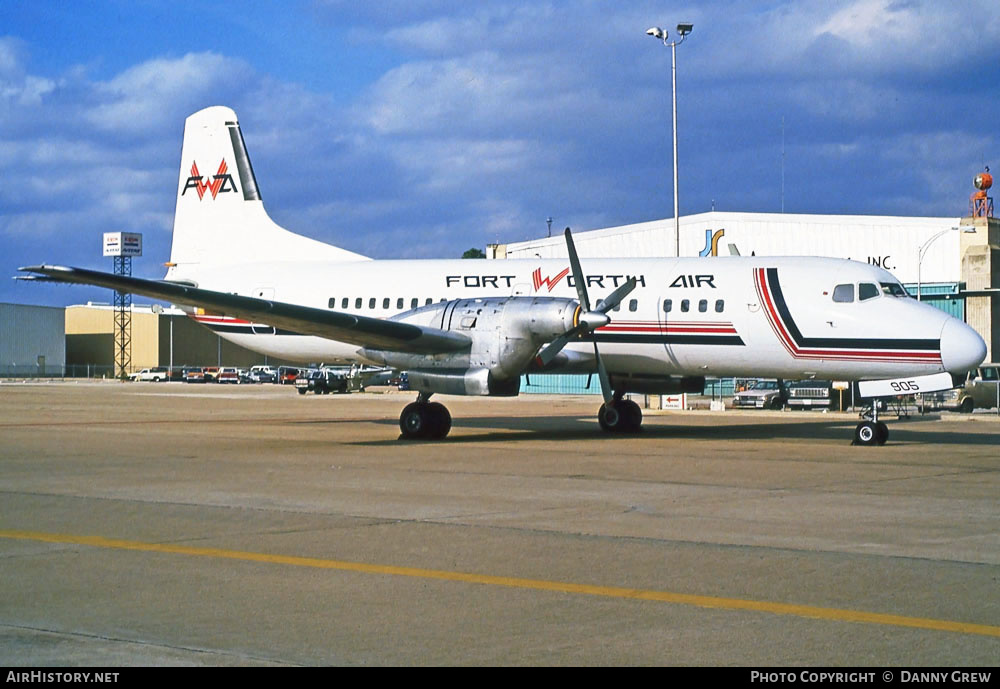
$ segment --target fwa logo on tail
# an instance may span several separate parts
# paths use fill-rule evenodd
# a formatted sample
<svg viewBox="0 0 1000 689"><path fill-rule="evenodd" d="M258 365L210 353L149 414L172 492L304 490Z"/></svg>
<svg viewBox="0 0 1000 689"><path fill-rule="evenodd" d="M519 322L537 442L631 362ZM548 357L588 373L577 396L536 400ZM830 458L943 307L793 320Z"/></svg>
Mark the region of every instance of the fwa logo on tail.
<svg viewBox="0 0 1000 689"><path fill-rule="evenodd" d="M201 201L207 189L211 194L213 201L219 193L238 191L231 175L227 173L228 167L224 159L220 163L217 173L212 177L210 182L206 182L199 171L196 162L192 162L191 171L181 195L185 194L188 189L195 189Z"/></svg>

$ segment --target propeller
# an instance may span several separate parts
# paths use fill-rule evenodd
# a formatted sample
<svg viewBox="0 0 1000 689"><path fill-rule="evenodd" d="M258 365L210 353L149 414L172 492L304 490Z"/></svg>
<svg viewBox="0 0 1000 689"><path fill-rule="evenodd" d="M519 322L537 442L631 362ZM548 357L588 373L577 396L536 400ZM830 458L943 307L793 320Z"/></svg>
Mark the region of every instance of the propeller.
<svg viewBox="0 0 1000 689"><path fill-rule="evenodd" d="M571 268L580 306L576 326L556 338L538 353L536 360L539 365L544 367L550 363L569 341L608 324L611 320L607 313L617 306L636 286L636 279L632 277L606 297L598 302L595 309L591 309L586 283L569 227L564 231ZM595 357L603 396L606 404L612 400L613 396L609 377L600 354L595 339L594 344Z"/></svg>

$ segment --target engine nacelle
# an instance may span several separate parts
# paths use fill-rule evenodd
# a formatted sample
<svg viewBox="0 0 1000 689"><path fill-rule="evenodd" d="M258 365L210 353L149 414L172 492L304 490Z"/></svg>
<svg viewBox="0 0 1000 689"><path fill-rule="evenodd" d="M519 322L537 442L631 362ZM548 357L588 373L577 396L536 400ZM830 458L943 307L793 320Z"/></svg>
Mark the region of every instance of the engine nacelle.
<svg viewBox="0 0 1000 689"><path fill-rule="evenodd" d="M412 388L429 392L469 395L517 395L520 375L526 370L541 346L575 327L578 321L580 309L577 300L551 297L504 297L496 298L455 300L426 306L394 316L392 320L467 334L472 342L467 351L428 355L365 349L363 355L374 362L408 372ZM421 385L414 384L414 375L421 381Z"/></svg>
<svg viewBox="0 0 1000 689"><path fill-rule="evenodd" d="M508 396L518 396L520 388L520 377L499 380L493 377L487 368L461 370L411 370L407 372L408 380L411 389L421 392L460 395Z"/></svg>

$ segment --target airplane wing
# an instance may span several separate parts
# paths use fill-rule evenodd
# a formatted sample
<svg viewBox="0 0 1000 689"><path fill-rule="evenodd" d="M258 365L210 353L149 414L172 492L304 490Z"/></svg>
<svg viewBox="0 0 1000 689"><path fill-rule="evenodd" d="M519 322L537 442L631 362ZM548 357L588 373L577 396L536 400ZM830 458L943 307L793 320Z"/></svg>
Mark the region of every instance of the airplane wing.
<svg viewBox="0 0 1000 689"><path fill-rule="evenodd" d="M22 272L33 273L18 279L94 285L186 305L204 308L214 313L244 319L303 334L316 336L378 350L409 352L423 354L454 352L469 348L472 340L464 334L411 324L202 289L174 282L149 280L72 267L40 265L18 268Z"/></svg>

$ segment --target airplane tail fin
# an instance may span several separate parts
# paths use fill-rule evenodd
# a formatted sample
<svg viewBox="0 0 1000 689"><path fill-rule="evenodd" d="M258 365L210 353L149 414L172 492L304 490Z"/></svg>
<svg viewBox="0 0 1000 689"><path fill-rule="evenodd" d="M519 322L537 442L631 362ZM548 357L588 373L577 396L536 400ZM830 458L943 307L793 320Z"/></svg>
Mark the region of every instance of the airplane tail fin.
<svg viewBox="0 0 1000 689"><path fill-rule="evenodd" d="M336 261L367 260L362 256L285 230L272 221L265 210L235 112L227 107L213 105L186 118L179 176L168 279L193 277L210 265L264 261L308 259L324 259Z"/></svg>

